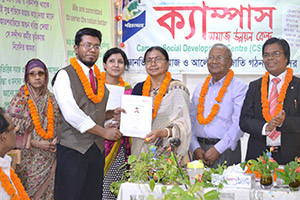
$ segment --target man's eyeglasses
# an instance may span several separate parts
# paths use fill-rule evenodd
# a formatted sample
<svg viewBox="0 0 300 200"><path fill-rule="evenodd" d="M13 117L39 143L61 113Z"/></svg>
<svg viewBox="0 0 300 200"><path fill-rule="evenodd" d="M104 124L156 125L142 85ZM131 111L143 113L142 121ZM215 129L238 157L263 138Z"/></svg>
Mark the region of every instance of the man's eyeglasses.
<svg viewBox="0 0 300 200"><path fill-rule="evenodd" d="M278 58L285 52L276 51L270 54L268 53L265 53L263 54L263 58L266 59L270 58L271 56L277 58Z"/></svg>
<svg viewBox="0 0 300 200"><path fill-rule="evenodd" d="M225 58L221 56L213 57L215 56L209 56L207 60L207 62L213 62L215 59L217 62L221 62L225 60L225 59L229 59L230 58Z"/></svg>
<svg viewBox="0 0 300 200"><path fill-rule="evenodd" d="M94 48L95 51L99 51L101 49L100 45L93 45L89 43L84 43L83 45L79 45L79 46L83 46L85 49L90 50Z"/></svg>
<svg viewBox="0 0 300 200"><path fill-rule="evenodd" d="M29 76L34 78L35 77L38 75L40 77L45 76L45 72L44 71L40 71L38 72L31 72L30 71Z"/></svg>
<svg viewBox="0 0 300 200"><path fill-rule="evenodd" d="M156 57L154 58L149 58L145 60L145 64L147 65L151 65L152 61L154 61L154 63L159 64L160 64L164 61L167 60L160 57Z"/></svg>

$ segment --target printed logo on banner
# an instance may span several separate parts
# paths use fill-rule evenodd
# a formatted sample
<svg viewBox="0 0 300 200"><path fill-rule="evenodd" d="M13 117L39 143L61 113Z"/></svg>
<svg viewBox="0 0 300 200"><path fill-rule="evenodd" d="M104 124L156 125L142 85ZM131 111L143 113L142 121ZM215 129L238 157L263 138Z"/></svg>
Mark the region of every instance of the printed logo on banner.
<svg viewBox="0 0 300 200"><path fill-rule="evenodd" d="M145 19L146 13L144 4L142 4L141 0L133 0L129 2L128 0L124 0L123 17L122 29L123 31L122 42L124 42L134 35L138 32L145 27Z"/></svg>

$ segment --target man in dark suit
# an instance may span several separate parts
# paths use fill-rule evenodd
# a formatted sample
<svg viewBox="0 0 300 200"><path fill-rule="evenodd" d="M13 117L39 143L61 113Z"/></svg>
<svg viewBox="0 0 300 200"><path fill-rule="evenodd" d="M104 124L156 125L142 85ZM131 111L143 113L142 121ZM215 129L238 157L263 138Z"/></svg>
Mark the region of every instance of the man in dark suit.
<svg viewBox="0 0 300 200"><path fill-rule="evenodd" d="M241 130L250 134L247 151L246 160L254 159L274 145L275 149L271 156L280 164L285 164L290 161L294 160L295 156L300 156L300 112L299 108L300 96L300 79L293 75L293 70L287 67L290 61L290 48L288 43L284 39L270 38L265 43L262 50L263 62L267 70L266 74L261 78L250 83L242 109L240 119L240 124Z"/></svg>

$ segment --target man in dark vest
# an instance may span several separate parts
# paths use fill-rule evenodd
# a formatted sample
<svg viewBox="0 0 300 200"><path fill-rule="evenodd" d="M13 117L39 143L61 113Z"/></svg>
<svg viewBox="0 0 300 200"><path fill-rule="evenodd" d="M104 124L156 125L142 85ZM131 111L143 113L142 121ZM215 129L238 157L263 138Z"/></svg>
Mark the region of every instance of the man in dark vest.
<svg viewBox="0 0 300 200"><path fill-rule="evenodd" d="M57 73L53 80L53 90L61 111L61 121L58 129L57 156L57 165L55 179L55 200L98 200L102 199L103 172L105 160L104 151L104 139L113 140L118 140L122 135L117 128L103 128L104 121L113 117L120 118L120 112L125 110L119 108L115 110L106 112L106 106L109 92L99 77L100 72L96 65L94 65L98 58L102 36L100 31L90 28L83 28L76 32L74 49L77 57L70 60L71 65L64 68Z"/></svg>

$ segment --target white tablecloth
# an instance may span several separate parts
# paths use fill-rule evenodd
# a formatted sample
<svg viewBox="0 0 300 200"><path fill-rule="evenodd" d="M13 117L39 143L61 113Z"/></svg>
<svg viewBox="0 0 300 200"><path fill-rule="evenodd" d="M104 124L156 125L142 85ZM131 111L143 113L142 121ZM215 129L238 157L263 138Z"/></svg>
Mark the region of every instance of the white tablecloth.
<svg viewBox="0 0 300 200"><path fill-rule="evenodd" d="M219 190L222 195L227 196L227 194L233 193L234 199L237 200L257 199L266 200L300 200L300 191L292 192L287 189L279 189L263 190L259 188L259 184L257 182L256 187L252 189L232 188L224 188ZM164 195L161 190L162 184L156 184L154 191L152 192L148 184L139 184L126 182L126 183L121 184L120 190L118 196L117 200L131 200L129 195L135 195L137 200L141 200L146 199L149 194L155 195L155 198L162 198ZM207 192L215 188L204 188L204 192ZM226 198L221 196L221 200ZM173 186L168 186L169 189Z"/></svg>

